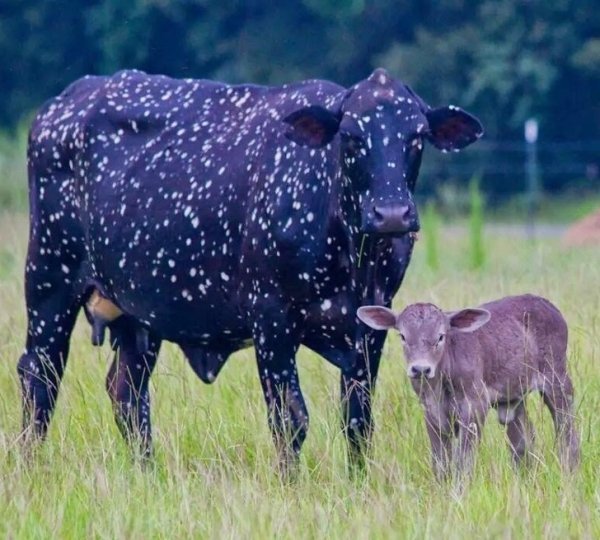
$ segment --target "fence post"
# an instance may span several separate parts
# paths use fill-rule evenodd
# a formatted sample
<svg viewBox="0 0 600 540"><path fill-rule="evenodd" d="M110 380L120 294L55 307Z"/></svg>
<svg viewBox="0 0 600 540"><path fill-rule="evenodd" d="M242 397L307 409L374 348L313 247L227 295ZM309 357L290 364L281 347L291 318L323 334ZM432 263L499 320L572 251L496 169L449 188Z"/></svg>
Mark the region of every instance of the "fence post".
<svg viewBox="0 0 600 540"><path fill-rule="evenodd" d="M535 238L535 221L539 199L540 185L537 146L538 134L538 122L535 118L531 118L525 121L524 128L524 133L526 145L526 158L525 169L527 181L527 234L530 239Z"/></svg>

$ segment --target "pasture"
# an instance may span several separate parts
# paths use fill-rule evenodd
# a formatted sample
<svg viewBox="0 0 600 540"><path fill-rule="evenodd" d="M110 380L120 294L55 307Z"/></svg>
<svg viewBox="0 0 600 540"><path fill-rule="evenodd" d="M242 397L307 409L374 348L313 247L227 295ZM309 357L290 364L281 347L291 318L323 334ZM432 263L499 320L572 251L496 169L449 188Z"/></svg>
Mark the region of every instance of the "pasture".
<svg viewBox="0 0 600 540"><path fill-rule="evenodd" d="M19 453L20 400L16 363L24 343L25 323L22 277L27 231L26 213L0 213L0 536L12 538L272 538L400 538L531 537L535 538L594 537L600 536L600 489L597 471L600 460L600 301L600 250L592 248L572 250L562 247L558 238L545 238L531 242L508 231L484 234L487 262L481 271L470 270L466 254L468 238L461 227L441 234L438 270L426 266L424 241L420 241L394 306L427 299L449 309L478 303L498 296L529 291L549 297L563 312L570 326L569 364L576 390L577 420L582 439L582 466L572 478L561 474L556 457L551 419L537 396L529 397L529 411L537 430L536 454L531 469L515 472L511 465L503 431L493 415L489 416L473 479L464 491L435 483L429 468L429 450L421 411L405 374L399 339L393 334L386 343L374 407L376 427L373 452L366 477L350 479L346 472L345 440L340 432L338 371L307 350L299 352L300 378L312 419L309 434L303 450L299 478L289 485L281 483L275 472L275 453L266 423L266 412L251 348L234 355L214 385L208 387L195 377L177 348L165 345L151 384L156 455L154 465L144 470L132 461L114 423L104 381L111 354L109 348L95 349L90 344L90 328L82 317L73 337L69 363L47 442L28 460Z"/></svg>

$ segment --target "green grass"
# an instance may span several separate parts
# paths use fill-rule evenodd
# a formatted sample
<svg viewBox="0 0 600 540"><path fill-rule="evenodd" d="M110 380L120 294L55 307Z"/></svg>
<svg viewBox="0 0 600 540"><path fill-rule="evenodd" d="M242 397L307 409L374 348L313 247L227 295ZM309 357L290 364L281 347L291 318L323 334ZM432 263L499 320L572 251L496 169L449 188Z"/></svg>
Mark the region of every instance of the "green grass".
<svg viewBox="0 0 600 540"><path fill-rule="evenodd" d="M575 191L566 191L558 195L545 194L541 196L535 212L535 218L541 222L547 223L568 224L578 220L600 209L600 194L597 188L590 185L588 190L579 189ZM506 222L510 223L527 221L529 214L526 194L512 196L506 201L493 207L486 209L489 218L496 222Z"/></svg>
<svg viewBox="0 0 600 540"><path fill-rule="evenodd" d="M14 133L0 131L0 212L11 210L14 211L27 211L26 152L26 148L28 124L23 122ZM0 261L0 268L3 262Z"/></svg>
<svg viewBox="0 0 600 540"><path fill-rule="evenodd" d="M439 268L439 216L436 208L433 202L428 202L425 206L422 219L422 231L424 243L425 259L427 266L434 271Z"/></svg>
<svg viewBox="0 0 600 540"><path fill-rule="evenodd" d="M310 432L303 451L299 478L291 485L282 485L275 473L275 458L251 349L235 355L212 387L200 383L175 347L165 346L152 382L153 414L157 457L153 468L143 471L132 461L114 425L103 381L109 365L109 350L91 348L88 327L81 320L73 338L71 356L48 440L29 461L20 456L16 439L20 421L20 400L15 365L23 344L25 324L21 277L27 229L25 215L3 215L0 224L0 536L12 538L268 538L272 537L329 538L596 538L600 536L600 487L598 480L600 448L600 250L566 251L554 239L533 243L486 233L488 259L484 271L473 272L468 269L468 237L440 232L440 270L433 270L426 265L424 245L417 243L415 256L395 305L426 299L451 309L511 293L530 291L549 296L563 311L571 327L570 365L575 384L583 457L581 470L572 477L562 475L557 463L550 418L537 397L530 397L529 408L537 429L537 458L531 470L516 472L511 467L503 432L490 414L472 483L462 492L435 483L429 470L428 447L420 408L405 376L398 338L391 335L385 349L374 412L377 423L373 456L366 479L349 480L345 467L345 444L339 430L338 371L304 349L299 356L301 378L311 414Z"/></svg>
<svg viewBox="0 0 600 540"><path fill-rule="evenodd" d="M485 259L485 245L483 240L484 218L484 205L483 196L480 189L480 181L479 177L475 176L470 180L469 186L470 204L469 220L470 256L470 265L471 269L476 270L484 266Z"/></svg>

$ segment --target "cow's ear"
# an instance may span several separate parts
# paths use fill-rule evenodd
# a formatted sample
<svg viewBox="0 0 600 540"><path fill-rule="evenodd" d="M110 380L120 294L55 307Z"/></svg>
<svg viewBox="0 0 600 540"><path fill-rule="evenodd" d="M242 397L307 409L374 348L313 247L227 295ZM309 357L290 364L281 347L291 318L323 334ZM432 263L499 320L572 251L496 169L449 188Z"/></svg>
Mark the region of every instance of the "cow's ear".
<svg viewBox="0 0 600 540"><path fill-rule="evenodd" d="M287 138L302 146L307 146L313 148L317 148L325 146L333 139L339 128L341 118L332 112L320 106L313 105L295 111L282 120L290 126L284 134Z"/></svg>
<svg viewBox="0 0 600 540"><path fill-rule="evenodd" d="M490 320L491 316L490 312L487 310L479 308L467 308L459 311L447 313L450 328L462 332L472 332L483 326Z"/></svg>
<svg viewBox="0 0 600 540"><path fill-rule="evenodd" d="M360 320L368 326L377 330L387 330L396 326L396 314L391 309L381 306L362 306L357 311L357 315Z"/></svg>
<svg viewBox="0 0 600 540"><path fill-rule="evenodd" d="M443 151L457 151L467 146L482 137L484 130L479 120L473 116L459 108L454 106L450 106L428 110L426 114L429 126L428 139L434 146Z"/></svg>

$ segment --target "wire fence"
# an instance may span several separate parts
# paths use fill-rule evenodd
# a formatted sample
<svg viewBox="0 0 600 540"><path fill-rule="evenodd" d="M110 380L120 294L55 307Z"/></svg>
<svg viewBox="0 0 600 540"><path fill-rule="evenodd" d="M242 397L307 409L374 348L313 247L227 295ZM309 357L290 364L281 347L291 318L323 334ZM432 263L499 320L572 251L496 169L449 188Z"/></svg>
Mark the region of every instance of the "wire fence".
<svg viewBox="0 0 600 540"><path fill-rule="evenodd" d="M468 197L467 183L476 175L479 179L480 187L485 196L487 207L501 206L508 200L531 197L528 191L528 154L531 150L523 140L492 140L483 139L460 153L444 154L430 147L426 151L418 184L417 197L422 200L436 198L451 207L461 210L466 206ZM539 194L561 196L566 193L573 198L584 199L591 195L600 200L600 140L545 141L541 140L536 144L536 169L538 176ZM27 184L25 176L25 137L23 132L20 137L0 136L0 207L27 207Z"/></svg>
<svg viewBox="0 0 600 540"><path fill-rule="evenodd" d="M481 140L461 153L448 155L430 151L423 162L420 179L420 189L424 195L430 196L438 191L440 186L449 182L462 186L474 175L480 176L482 188L486 193L489 202L499 202L506 198L526 192L528 188L527 169L527 144L523 141L497 141ZM559 194L564 191L586 193L592 191L600 191L600 140L583 140L579 141L541 141L536 144L536 164L539 177L539 186L542 193Z"/></svg>

